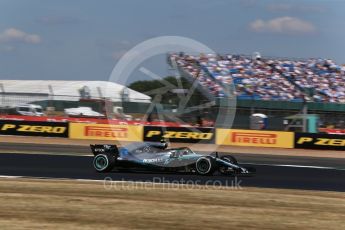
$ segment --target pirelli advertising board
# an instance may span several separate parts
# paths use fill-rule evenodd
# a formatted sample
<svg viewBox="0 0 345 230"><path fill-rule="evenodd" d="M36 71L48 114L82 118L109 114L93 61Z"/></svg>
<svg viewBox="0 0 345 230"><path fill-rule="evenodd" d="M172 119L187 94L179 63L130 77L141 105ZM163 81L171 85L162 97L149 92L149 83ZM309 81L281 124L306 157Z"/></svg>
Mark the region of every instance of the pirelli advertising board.
<svg viewBox="0 0 345 230"><path fill-rule="evenodd" d="M32 136L55 137L68 137L68 123L60 122L47 122L25 121L9 121L1 120L0 123L0 135L11 135Z"/></svg>
<svg viewBox="0 0 345 230"><path fill-rule="evenodd" d="M345 135L327 134L323 134L303 133L295 133L295 148L311 149L315 149L336 150L341 150L345 151Z"/></svg>
<svg viewBox="0 0 345 230"><path fill-rule="evenodd" d="M159 141L163 139L167 139L171 142L190 143L215 143L215 129L211 128L198 128L192 127L194 128L184 127L166 127L148 126L144 126L144 141Z"/></svg>
<svg viewBox="0 0 345 230"><path fill-rule="evenodd" d="M251 130L222 129L217 129L216 135L217 137L216 144L221 145L245 146L256 147L266 147L287 148L294 148L294 133L290 132L261 131Z"/></svg>
<svg viewBox="0 0 345 230"><path fill-rule="evenodd" d="M69 132L69 137L75 139L79 139L102 140L108 140L129 141L142 141L143 130L143 126L125 125L119 125L97 124L73 123L70 123Z"/></svg>

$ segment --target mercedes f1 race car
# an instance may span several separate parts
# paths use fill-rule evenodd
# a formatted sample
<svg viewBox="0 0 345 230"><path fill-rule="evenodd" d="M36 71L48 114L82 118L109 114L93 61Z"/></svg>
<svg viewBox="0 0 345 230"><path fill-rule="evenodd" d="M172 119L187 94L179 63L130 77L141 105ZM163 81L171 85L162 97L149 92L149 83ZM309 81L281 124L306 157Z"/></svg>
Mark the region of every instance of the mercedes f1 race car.
<svg viewBox="0 0 345 230"><path fill-rule="evenodd" d="M241 167L233 156L227 155L219 156L217 152L212 153L208 155L197 154L187 147L177 148L167 148L168 144L165 142L144 142L142 143L133 143L127 146L118 148L116 145L90 145L92 152L94 155L93 166L97 172L108 172L112 170L135 170L156 171L193 173L201 175L211 175L216 172L229 175L250 175L254 173L256 169Z"/></svg>

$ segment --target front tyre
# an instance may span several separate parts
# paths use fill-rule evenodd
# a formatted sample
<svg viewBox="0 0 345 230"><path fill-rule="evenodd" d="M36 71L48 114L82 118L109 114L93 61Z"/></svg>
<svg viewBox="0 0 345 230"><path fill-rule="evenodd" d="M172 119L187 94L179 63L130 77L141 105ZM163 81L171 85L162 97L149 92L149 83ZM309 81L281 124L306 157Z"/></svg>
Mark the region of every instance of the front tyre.
<svg viewBox="0 0 345 230"><path fill-rule="evenodd" d="M196 161L196 165L195 165L197 173L200 175L209 175L213 174L214 170L214 165L213 160L209 157L201 157Z"/></svg>
<svg viewBox="0 0 345 230"><path fill-rule="evenodd" d="M94 157L93 161L93 165L96 171L99 172L107 172L111 171L114 166L115 161L115 157L112 154L108 153L103 153L105 154L99 154Z"/></svg>

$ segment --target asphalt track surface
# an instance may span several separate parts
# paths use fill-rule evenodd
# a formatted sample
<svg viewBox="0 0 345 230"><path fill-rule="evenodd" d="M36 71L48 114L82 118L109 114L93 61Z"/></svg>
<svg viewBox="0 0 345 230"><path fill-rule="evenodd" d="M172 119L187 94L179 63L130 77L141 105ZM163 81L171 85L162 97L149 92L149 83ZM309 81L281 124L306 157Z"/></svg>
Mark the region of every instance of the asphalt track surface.
<svg viewBox="0 0 345 230"><path fill-rule="evenodd" d="M256 175L251 177L239 177L235 178L230 176L217 175L209 176L201 176L190 174L148 173L150 172L114 172L101 174L94 171L92 167L92 157L88 156L74 155L72 154L89 154L89 150L85 147L79 147L48 145L18 144L13 146L9 145L0 147L2 153L0 155L0 175L7 176L40 177L38 178L61 178L95 180L102 180L112 178L113 181L133 181L167 183L182 183L202 185L212 185L231 186L238 185L242 188L249 187L281 188L315 190L334 191L345 192L345 160L341 159L281 156L244 154L233 154L243 166L255 167L257 171ZM32 154L33 151L41 152L52 151L50 152L71 153L71 155L60 155ZM24 148L32 153L28 154L13 153L11 149L16 150ZM4 154L4 149L8 151Z"/></svg>

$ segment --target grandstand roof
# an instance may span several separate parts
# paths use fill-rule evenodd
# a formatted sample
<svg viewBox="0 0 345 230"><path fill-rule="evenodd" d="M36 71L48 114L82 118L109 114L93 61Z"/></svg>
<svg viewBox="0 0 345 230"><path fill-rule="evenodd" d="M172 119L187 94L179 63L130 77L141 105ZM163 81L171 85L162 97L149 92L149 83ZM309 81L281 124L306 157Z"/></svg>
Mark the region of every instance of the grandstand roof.
<svg viewBox="0 0 345 230"><path fill-rule="evenodd" d="M91 98L108 98L115 102L121 101L125 91L127 101L134 102L139 102L150 103L151 98L146 95L128 88L127 87L113 82L101 81L79 81L33 80L0 80L0 94L11 95L20 95L22 96L27 95L28 97L38 95L47 95L52 100L57 100L78 101L81 96L80 90L87 91Z"/></svg>

